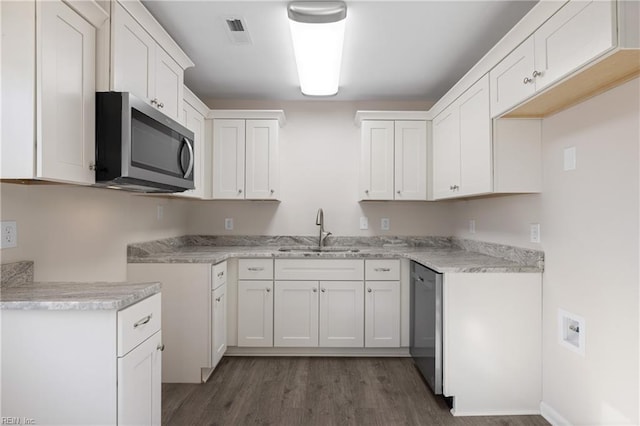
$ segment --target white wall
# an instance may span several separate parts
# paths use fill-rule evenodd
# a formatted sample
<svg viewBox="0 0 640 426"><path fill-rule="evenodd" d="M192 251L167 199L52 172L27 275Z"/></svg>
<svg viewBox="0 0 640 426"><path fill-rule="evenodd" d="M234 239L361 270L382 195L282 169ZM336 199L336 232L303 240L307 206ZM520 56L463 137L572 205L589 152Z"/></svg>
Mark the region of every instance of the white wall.
<svg viewBox="0 0 640 426"><path fill-rule="evenodd" d="M543 194L488 198L455 203L455 234L464 237L543 249L546 257L543 290L543 402L572 424L640 424L640 276L639 272L640 200L640 83L637 79L543 121ZM586 321L586 353L583 357L559 345L557 318L559 308L584 317ZM565 148L574 146L577 150L577 170L563 172L563 153ZM529 223L541 223L541 244L529 243ZM468 234L468 219L476 219L477 235Z"/></svg>
<svg viewBox="0 0 640 426"><path fill-rule="evenodd" d="M207 102L211 108L224 109L250 108L281 109L285 111L287 123L280 131L280 156L281 202L203 201L191 205L189 232L195 234L278 235L316 235L318 228L315 224L317 208L323 208L325 213L325 228L335 235L351 236L372 235L450 235L450 204L421 202L357 202L358 191L360 130L353 122L357 109L399 110L426 110L429 104L419 103L359 103L320 101L272 103L268 102L212 101ZM369 220L369 231L359 230L359 216L366 216ZM234 218L234 231L224 231L224 218ZM380 231L380 219L390 218L390 231Z"/></svg>
<svg viewBox="0 0 640 426"><path fill-rule="evenodd" d="M18 247L0 250L1 263L6 263L23 260L35 260L35 280L60 281L126 281L126 244L131 243L181 235L186 233L187 214L186 201L136 195L113 190L62 185L24 185L1 183L0 188L0 219L17 221L18 228ZM163 219L157 220L157 205L163 206Z"/></svg>

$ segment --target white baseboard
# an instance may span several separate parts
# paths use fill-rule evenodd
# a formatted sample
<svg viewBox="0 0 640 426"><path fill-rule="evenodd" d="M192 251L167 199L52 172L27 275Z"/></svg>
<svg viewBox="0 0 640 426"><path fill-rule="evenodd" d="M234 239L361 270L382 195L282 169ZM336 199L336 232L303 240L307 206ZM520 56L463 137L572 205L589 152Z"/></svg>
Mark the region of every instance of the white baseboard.
<svg viewBox="0 0 640 426"><path fill-rule="evenodd" d="M245 347L229 346L224 356L320 356L343 357L410 357L409 348L405 347L397 348L321 348L317 347L313 348L264 347Z"/></svg>
<svg viewBox="0 0 640 426"><path fill-rule="evenodd" d="M544 402L540 402L540 412L544 419L548 421L552 426L571 426L571 423L567 420L559 413L553 408L549 405Z"/></svg>

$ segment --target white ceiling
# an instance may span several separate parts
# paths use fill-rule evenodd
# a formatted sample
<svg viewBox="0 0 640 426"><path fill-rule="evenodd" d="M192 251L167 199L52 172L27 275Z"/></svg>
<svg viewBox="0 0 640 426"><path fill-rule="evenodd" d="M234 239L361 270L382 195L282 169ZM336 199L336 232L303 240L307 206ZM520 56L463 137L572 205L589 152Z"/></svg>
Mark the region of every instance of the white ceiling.
<svg viewBox="0 0 640 426"><path fill-rule="evenodd" d="M515 0L435 1L379 1L347 0L347 24L339 93L331 100L401 100L436 101L456 82L535 5L536 1ZM142 2L197 65L185 71L185 84L202 99L302 100L307 98L300 93L286 12L287 1L217 1L158 1L148 0ZM232 44L225 30L228 17L242 17L253 42L249 45Z"/></svg>

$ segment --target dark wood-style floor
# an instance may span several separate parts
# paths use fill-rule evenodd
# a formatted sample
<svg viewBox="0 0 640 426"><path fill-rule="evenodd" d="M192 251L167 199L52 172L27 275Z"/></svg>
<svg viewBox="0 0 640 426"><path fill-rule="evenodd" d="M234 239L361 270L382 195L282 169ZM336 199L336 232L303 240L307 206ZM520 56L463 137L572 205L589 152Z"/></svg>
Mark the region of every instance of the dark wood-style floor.
<svg viewBox="0 0 640 426"><path fill-rule="evenodd" d="M164 384L162 388L162 424L167 425L360 425L501 425L528 426L549 425L541 416L467 417L452 417L443 398L433 395L415 368L410 358L339 358L225 357L206 384Z"/></svg>

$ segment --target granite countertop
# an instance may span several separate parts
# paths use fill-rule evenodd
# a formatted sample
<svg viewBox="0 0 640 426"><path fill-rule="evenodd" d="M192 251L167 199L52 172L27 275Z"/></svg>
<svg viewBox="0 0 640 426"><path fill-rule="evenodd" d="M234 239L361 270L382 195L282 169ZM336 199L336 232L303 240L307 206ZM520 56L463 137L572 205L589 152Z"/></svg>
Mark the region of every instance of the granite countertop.
<svg viewBox="0 0 640 426"><path fill-rule="evenodd" d="M120 310L160 291L161 287L160 283L123 283L101 282L21 282L17 284L13 281L4 280L5 276L3 273L2 287L0 291L0 310ZM2 265L2 270L21 269L27 271L33 267L33 262L17 262L13 264Z"/></svg>
<svg viewBox="0 0 640 426"><path fill-rule="evenodd" d="M231 258L301 258L305 259L328 258L362 258L366 259L385 258L407 258L441 273L462 272L466 273L511 272L543 272L543 252L493 244L483 248L476 242L467 247L460 243L452 244L450 240L439 239L429 244L416 245L411 242L373 245L366 245L367 241L340 241L341 245L334 245L329 248L343 246L358 250L354 252L310 252L280 251L278 245L272 245L273 241L266 241L264 245L256 245L256 240L238 236L253 245L233 245L233 243L242 243L242 239L235 241L226 240L218 241L213 237L184 237L176 239L169 239L129 246L128 255L128 263L218 263ZM492 255L492 251L505 256ZM226 242L232 245L217 245ZM281 244L286 247L296 244Z"/></svg>

